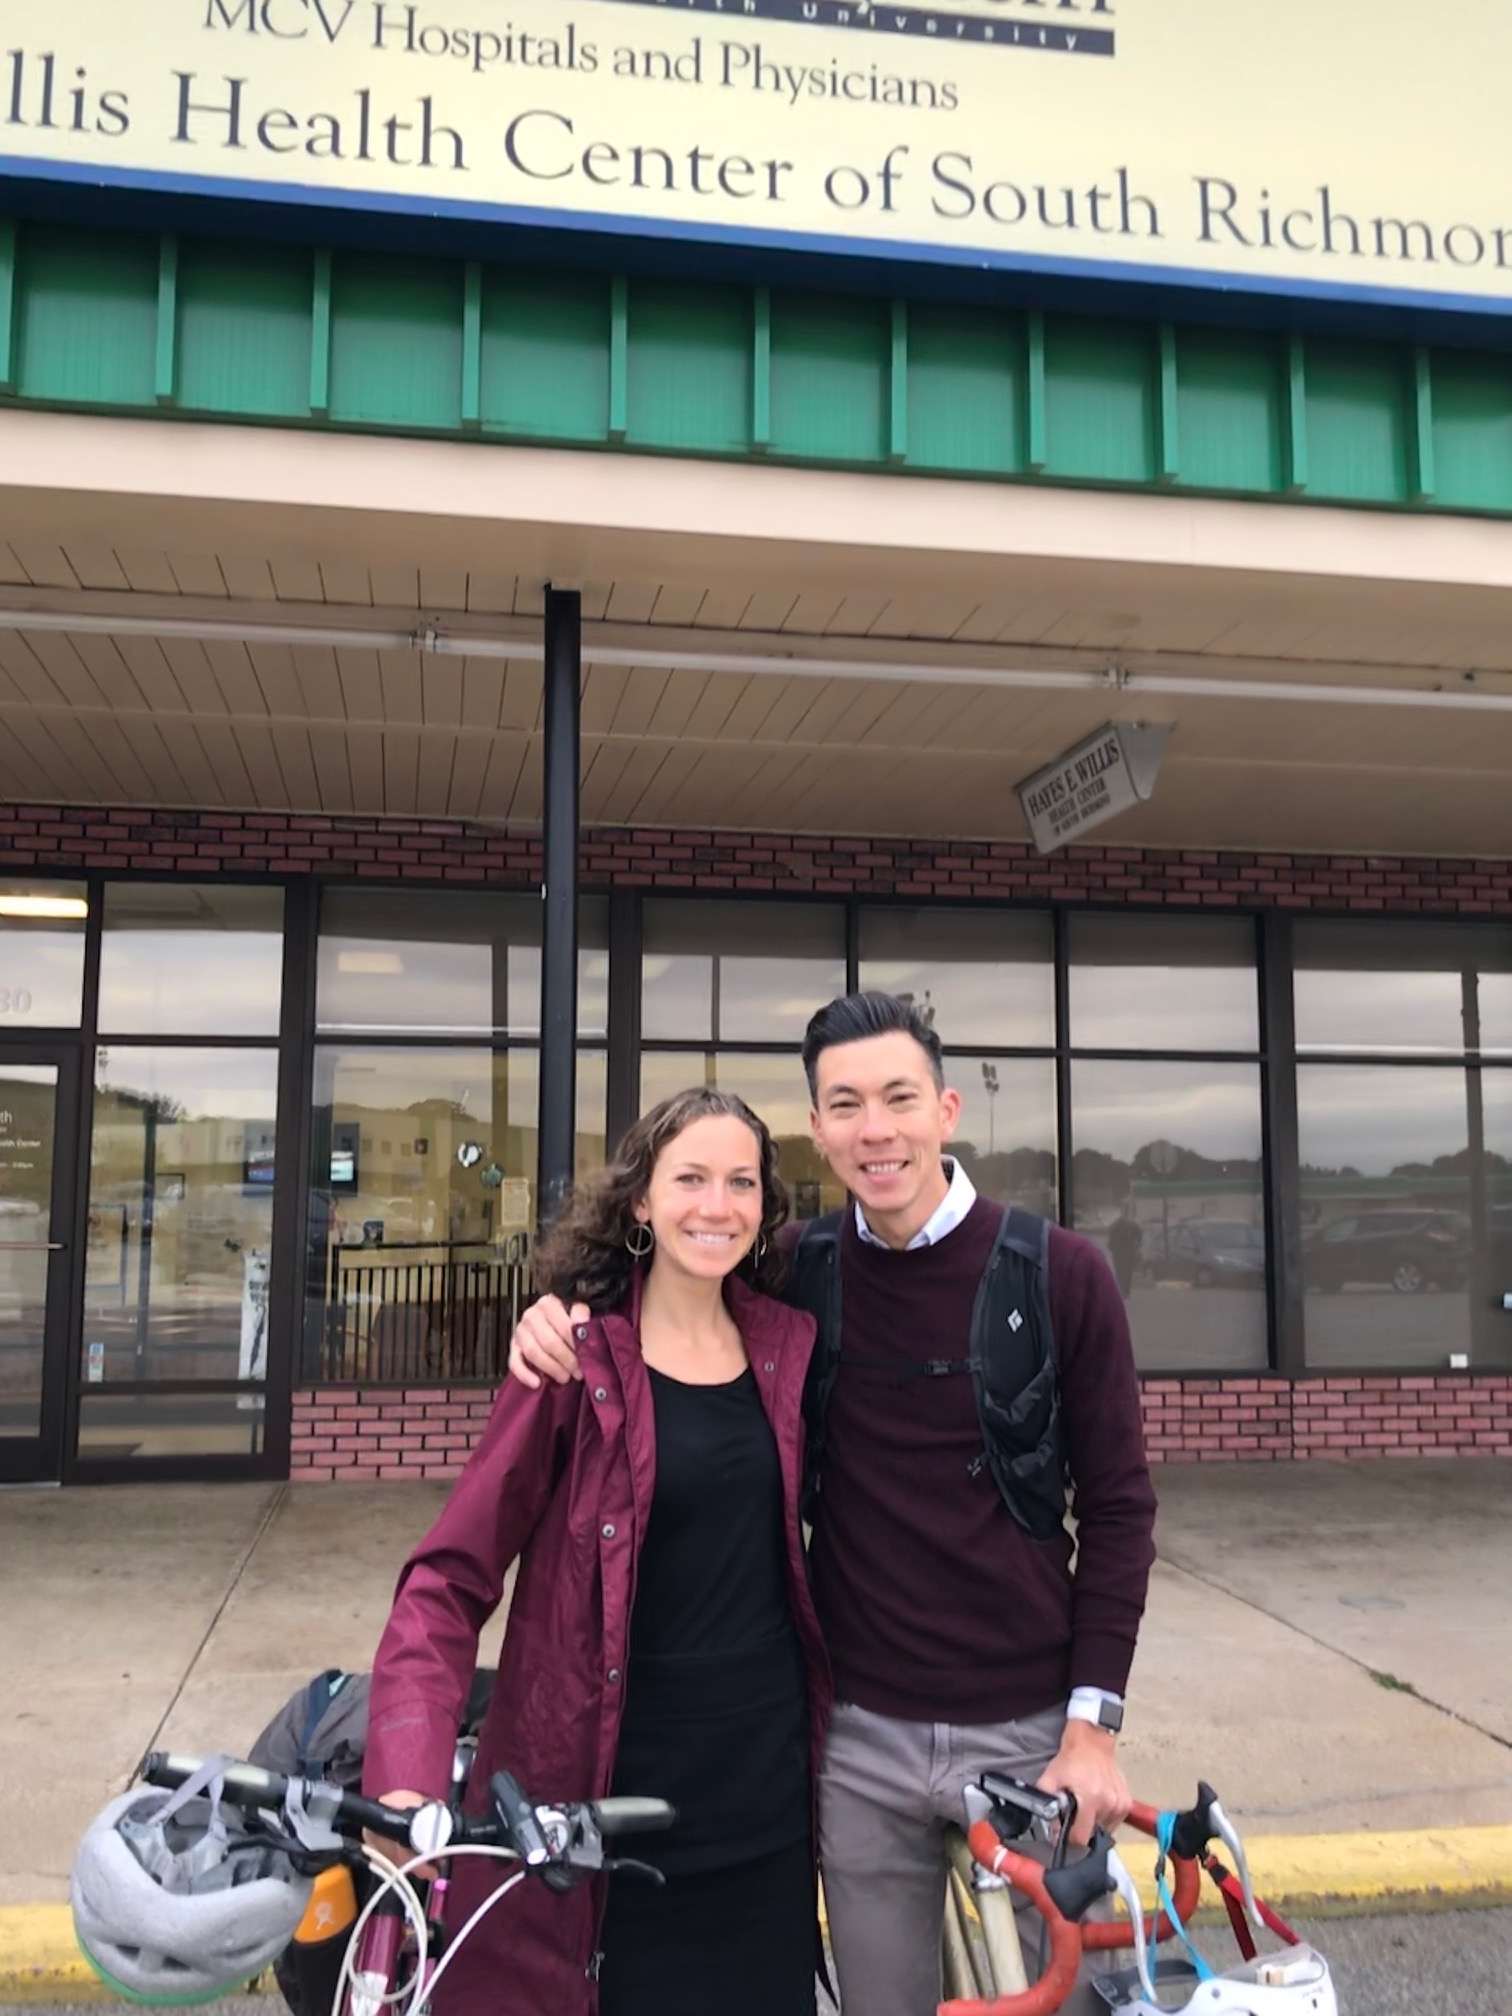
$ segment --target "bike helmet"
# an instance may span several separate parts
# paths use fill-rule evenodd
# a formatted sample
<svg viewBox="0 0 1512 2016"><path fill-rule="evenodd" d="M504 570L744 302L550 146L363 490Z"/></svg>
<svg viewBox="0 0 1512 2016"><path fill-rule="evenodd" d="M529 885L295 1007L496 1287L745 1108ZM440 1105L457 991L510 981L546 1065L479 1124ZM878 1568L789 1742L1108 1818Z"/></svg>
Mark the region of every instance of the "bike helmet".
<svg viewBox="0 0 1512 2016"><path fill-rule="evenodd" d="M220 1997L267 1968L287 1945L302 1919L312 1886L277 1844L251 1834L239 1815L224 1808L217 1773L212 1765L172 1792L141 1786L110 1802L90 1825L76 1855L69 1889L76 1933L83 1956L111 1989L130 2000L158 2004L192 2004Z"/></svg>

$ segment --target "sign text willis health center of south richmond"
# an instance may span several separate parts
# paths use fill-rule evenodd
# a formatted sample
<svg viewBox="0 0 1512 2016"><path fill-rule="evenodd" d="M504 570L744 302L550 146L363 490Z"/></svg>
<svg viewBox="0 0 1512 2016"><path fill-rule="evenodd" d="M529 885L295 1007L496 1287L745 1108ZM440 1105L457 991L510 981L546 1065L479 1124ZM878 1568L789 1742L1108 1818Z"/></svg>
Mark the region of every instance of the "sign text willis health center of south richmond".
<svg viewBox="0 0 1512 2016"><path fill-rule="evenodd" d="M0 173L605 231L1288 293L1342 294L1500 313L1512 278L1512 157L1503 144L1502 78L1512 73L1512 7L1504 0L1462 0L1451 12L1293 0L951 0L950 6L797 0L5 0L0 31Z"/></svg>

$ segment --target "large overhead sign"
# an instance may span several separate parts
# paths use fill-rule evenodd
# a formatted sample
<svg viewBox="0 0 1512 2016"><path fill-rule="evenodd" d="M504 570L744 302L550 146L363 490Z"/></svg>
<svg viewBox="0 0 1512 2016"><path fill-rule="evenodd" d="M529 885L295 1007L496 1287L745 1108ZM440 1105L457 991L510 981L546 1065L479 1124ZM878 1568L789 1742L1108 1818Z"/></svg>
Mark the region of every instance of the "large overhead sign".
<svg viewBox="0 0 1512 2016"><path fill-rule="evenodd" d="M1352 294L1503 312L1512 278L1512 157L1505 145L1505 79L1512 74L1512 7L1504 0L1459 0L1451 11L1335 0L943 0L440 0L5 0L0 45L0 172L611 231L1287 293Z"/></svg>

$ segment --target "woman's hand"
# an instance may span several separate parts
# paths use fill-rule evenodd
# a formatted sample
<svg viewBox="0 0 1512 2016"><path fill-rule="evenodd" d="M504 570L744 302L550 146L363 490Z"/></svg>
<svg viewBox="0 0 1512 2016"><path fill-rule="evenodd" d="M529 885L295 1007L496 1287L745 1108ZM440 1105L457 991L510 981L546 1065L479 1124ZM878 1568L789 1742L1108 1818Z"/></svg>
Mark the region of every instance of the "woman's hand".
<svg viewBox="0 0 1512 2016"><path fill-rule="evenodd" d="M366 1845L390 1861L404 1866L409 1850L407 1845L369 1831L364 1837ZM409 1790L398 1790L383 1794L379 1802L385 1806L408 1810L432 1803L427 1795ZM407 1867L404 1872L412 1880L434 1881L435 1871L429 1864L416 1867Z"/></svg>

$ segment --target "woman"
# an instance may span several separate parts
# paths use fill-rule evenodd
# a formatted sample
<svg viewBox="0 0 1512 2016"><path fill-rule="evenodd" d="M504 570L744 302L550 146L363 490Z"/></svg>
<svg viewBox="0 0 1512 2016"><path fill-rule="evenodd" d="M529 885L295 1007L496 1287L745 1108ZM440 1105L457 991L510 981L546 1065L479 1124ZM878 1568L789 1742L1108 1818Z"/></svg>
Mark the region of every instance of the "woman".
<svg viewBox="0 0 1512 2016"><path fill-rule="evenodd" d="M467 2016L708 2016L813 2016L815 1953L812 1782L830 1699L827 1667L807 1584L799 1519L802 1387L813 1340L813 1322L761 1293L777 1275L774 1236L788 1209L769 1131L741 1099L704 1087L668 1099L636 1123L603 1179L578 1195L537 1256L540 1285L594 1312L577 1336L582 1381L533 1391L506 1379L482 1439L436 1524L406 1565L375 1663L364 1787L380 1798L442 1795L481 1631L517 1558L519 1567L493 1700L481 1734L473 1787L507 1767L534 1798L587 1798L618 1790L670 1798L679 1808L677 1827L627 1850L664 1870L667 1887L613 1883L560 1896L533 1882L511 1892L459 1955L438 1993L443 2010ZM450 1922L459 1926L497 1880L496 1865L466 1857L455 1866Z"/></svg>

